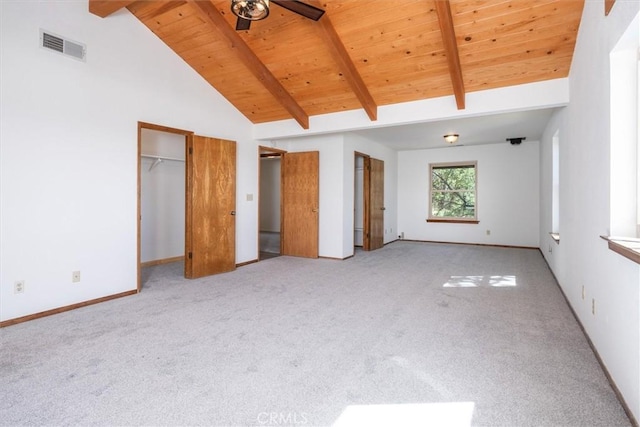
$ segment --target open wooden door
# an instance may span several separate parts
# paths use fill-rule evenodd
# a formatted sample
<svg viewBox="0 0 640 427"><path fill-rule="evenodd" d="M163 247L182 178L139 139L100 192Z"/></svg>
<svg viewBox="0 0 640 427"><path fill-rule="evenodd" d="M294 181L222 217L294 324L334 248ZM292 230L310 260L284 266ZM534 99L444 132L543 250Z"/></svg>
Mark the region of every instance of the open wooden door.
<svg viewBox="0 0 640 427"><path fill-rule="evenodd" d="M367 157L365 157L364 162L364 227L363 250L374 250L383 247L384 243L384 162L380 160Z"/></svg>
<svg viewBox="0 0 640 427"><path fill-rule="evenodd" d="M313 258L318 258L319 214L319 152L284 153L281 158L281 198L282 202L281 221L281 254L286 255Z"/></svg>
<svg viewBox="0 0 640 427"><path fill-rule="evenodd" d="M196 278L228 271L235 270L235 214L236 186L236 144L232 141L193 135L187 138L186 171L186 224L185 247L185 278Z"/></svg>

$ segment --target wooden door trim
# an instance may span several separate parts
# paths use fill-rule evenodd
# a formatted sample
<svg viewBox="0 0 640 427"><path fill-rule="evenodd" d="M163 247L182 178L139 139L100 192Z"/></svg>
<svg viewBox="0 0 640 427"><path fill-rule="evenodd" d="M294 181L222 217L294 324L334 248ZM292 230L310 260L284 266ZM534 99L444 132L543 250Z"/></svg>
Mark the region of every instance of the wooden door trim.
<svg viewBox="0 0 640 427"><path fill-rule="evenodd" d="M287 153L287 151L282 149L280 149L273 147L259 146L259 154L283 154Z"/></svg>
<svg viewBox="0 0 640 427"><path fill-rule="evenodd" d="M363 224L363 250L367 251L371 250L371 177L371 157L369 156L364 157L363 174L363 198L364 204L363 213L364 217Z"/></svg>
<svg viewBox="0 0 640 427"><path fill-rule="evenodd" d="M137 292L139 293L142 287L141 278L141 206L141 161L142 151L141 146L142 130L147 129L177 134L184 135L186 139L189 135L193 135L193 131L185 130L146 122L138 121L137 144L137 224L137 270L136 274L137 278ZM185 147L187 145L185 139Z"/></svg>
<svg viewBox="0 0 640 427"><path fill-rule="evenodd" d="M185 278L192 278L192 266L191 259L189 256L189 250L192 246L192 224L189 216L192 209L191 185L192 177L192 169L190 166L190 158L189 153L193 148L194 133L186 137L185 150L185 229L184 272Z"/></svg>
<svg viewBox="0 0 640 427"><path fill-rule="evenodd" d="M363 157L363 234L362 249L366 251L369 250L370 244L369 236L370 220L370 201L369 197L370 179L370 175L368 172L368 164L370 164L370 155L358 151L354 151L354 165L356 157ZM356 172L354 167L354 183L355 181L355 176Z"/></svg>

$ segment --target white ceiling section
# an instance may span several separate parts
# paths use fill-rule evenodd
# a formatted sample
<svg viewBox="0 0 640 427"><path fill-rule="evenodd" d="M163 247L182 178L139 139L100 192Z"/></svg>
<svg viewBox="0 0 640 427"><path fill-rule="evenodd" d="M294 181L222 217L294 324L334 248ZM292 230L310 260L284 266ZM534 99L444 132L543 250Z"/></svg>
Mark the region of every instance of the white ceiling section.
<svg viewBox="0 0 640 427"><path fill-rule="evenodd" d="M547 123L555 109L545 109L448 120L368 130L356 131L355 133L370 140L399 151L408 150L476 145L497 143L501 142L507 144L506 138L527 137L523 143L540 139ZM460 135L458 141L453 144L445 143L443 136L448 133L456 133Z"/></svg>
<svg viewBox="0 0 640 427"><path fill-rule="evenodd" d="M377 120L372 123L361 110L356 110L310 117L310 129L304 131L293 119L253 125L253 137L258 140L284 140L316 135L354 132L359 135L397 150L408 150L441 147L444 143L443 134L450 132L461 134L458 144L470 145L496 143L512 137L526 137L528 141L539 139L554 109L566 106L569 101L569 79L564 78L469 93L464 110L458 110L452 96L442 97L380 107Z"/></svg>

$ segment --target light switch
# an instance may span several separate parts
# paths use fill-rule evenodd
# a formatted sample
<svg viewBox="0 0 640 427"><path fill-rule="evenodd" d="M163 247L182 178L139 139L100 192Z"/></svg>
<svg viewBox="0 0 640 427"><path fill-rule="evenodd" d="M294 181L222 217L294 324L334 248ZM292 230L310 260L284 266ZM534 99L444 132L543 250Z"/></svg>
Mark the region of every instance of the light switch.
<svg viewBox="0 0 640 427"><path fill-rule="evenodd" d="M246 201L253 201L253 194L246 194Z"/></svg>

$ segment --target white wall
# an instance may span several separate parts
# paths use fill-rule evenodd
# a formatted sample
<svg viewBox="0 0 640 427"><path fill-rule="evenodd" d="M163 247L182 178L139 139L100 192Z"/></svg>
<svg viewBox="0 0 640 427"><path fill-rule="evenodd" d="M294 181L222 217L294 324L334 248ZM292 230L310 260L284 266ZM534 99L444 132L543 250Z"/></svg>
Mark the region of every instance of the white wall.
<svg viewBox="0 0 640 427"><path fill-rule="evenodd" d="M142 129L141 136L141 236L141 262L161 260L185 255L185 136L176 134L147 129ZM158 163L158 158L144 156L159 156L165 159Z"/></svg>
<svg viewBox="0 0 640 427"><path fill-rule="evenodd" d="M520 145L511 146L508 142L476 146L447 147L440 149L406 151L398 153L398 232L403 233L405 239L418 240L539 247L539 142L526 140ZM454 162L459 161L477 161L477 213L480 224L427 223L429 188L429 163ZM491 235L485 234L488 229Z"/></svg>
<svg viewBox="0 0 640 427"><path fill-rule="evenodd" d="M237 206L237 263L257 258L257 197L249 203L244 195L257 193L257 143L251 138L251 124L153 34L126 10L104 19L88 14L86 1L51 1L44 2L1 2L0 86L2 113L0 117L1 240L0 320L6 320L134 289L136 285L137 120L195 131L199 134L238 141ZM87 44L87 61L81 62L38 47L39 28ZM14 281L25 280L26 290L21 294L13 294ZM71 272L81 270L81 283L71 283Z"/></svg>
<svg viewBox="0 0 640 427"><path fill-rule="evenodd" d="M623 32L640 9L640 2L617 1L608 17L604 16L602 2L586 2L570 74L570 104L550 122L541 144L543 174L547 174L551 160L551 138L557 128L560 133L560 242L552 254L548 254L548 239L541 237L541 246L563 290L636 419L640 419L640 266L609 250L605 241L599 235L608 235L611 225L610 203L611 199L610 175L615 165L610 164L611 147L609 54ZM546 179L541 182L541 236L550 230L550 184ZM595 315L591 311L593 299L596 305ZM586 298L582 299L583 285Z"/></svg>
<svg viewBox="0 0 640 427"><path fill-rule="evenodd" d="M275 232L280 232L280 208L280 190L281 186L280 184L281 162L280 158L262 158L260 161L260 192L259 196L260 216L260 231Z"/></svg>

